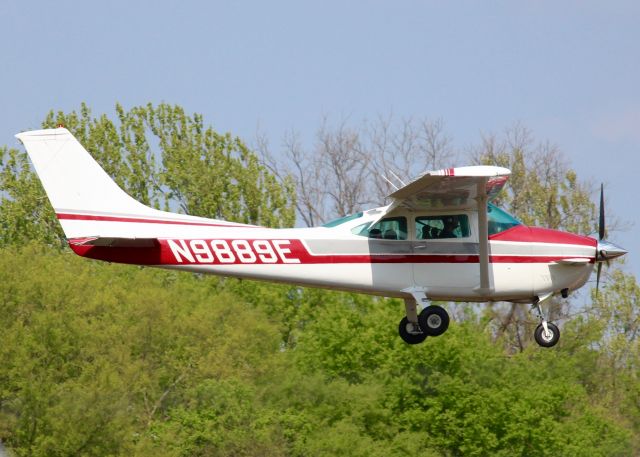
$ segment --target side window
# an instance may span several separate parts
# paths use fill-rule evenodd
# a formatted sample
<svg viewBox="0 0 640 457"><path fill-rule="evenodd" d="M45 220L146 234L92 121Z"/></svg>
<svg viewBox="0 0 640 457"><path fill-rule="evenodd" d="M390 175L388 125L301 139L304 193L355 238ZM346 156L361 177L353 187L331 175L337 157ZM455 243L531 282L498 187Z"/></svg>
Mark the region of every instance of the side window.
<svg viewBox="0 0 640 457"><path fill-rule="evenodd" d="M416 238L420 240L425 239L434 239L463 238L468 237L470 233L468 216L464 214L459 215L427 216L416 217Z"/></svg>
<svg viewBox="0 0 640 457"><path fill-rule="evenodd" d="M401 240L407 240L407 221L405 217L391 217L382 219L372 226L365 225L361 230L356 233L357 235L364 236L374 239Z"/></svg>

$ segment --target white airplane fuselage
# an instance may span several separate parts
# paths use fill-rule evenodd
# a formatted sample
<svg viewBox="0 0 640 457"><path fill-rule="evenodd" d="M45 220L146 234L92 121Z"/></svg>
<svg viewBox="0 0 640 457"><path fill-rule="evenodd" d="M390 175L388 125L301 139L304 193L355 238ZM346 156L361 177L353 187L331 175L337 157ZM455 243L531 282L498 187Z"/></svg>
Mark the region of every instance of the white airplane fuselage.
<svg viewBox="0 0 640 457"><path fill-rule="evenodd" d="M390 205L355 214L316 228L273 229L160 211L142 204L125 193L65 128L20 133L16 135L25 146L72 249L79 255L92 259L310 286L404 298L405 314L398 326L399 335L407 344L419 344L429 336L440 336L448 329L450 317L444 308L428 303L432 300L459 301L508 301L532 304L541 322L534 331L535 342L544 347L552 347L559 341L560 329L544 317L540 304L558 292L563 296L585 284L598 262L598 280L602 263L625 254L625 250L605 240L604 196L601 188L599 239L558 231L526 226L490 203L502 189L510 174L508 169L492 166L458 167L427 172L389 195Z"/></svg>
<svg viewBox="0 0 640 457"><path fill-rule="evenodd" d="M138 264L244 278L248 278L396 297L410 296L405 290L412 287L423 288L431 299L459 301L489 301L498 300L530 302L533 297L564 289L576 290L588 280L595 262L597 240L563 232L519 225L489 237L490 269L490 289L479 289L480 277L477 234L472 231L464 238L422 240L416 237L413 219L421 214L406 210L397 210L385 216L402 216L410 221L406 240L374 239L352 233L352 229L375 220L380 211L372 210L355 219L334 227L275 229L226 223L216 220L159 212L168 216L132 217L121 215L57 213L73 249L80 256L115 262ZM89 245L86 237L75 238L72 234L87 234L92 230L104 240L102 246ZM477 217L475 210L467 213L473 228ZM132 232L137 236L129 242L123 242ZM110 237L120 240L112 245L107 244Z"/></svg>

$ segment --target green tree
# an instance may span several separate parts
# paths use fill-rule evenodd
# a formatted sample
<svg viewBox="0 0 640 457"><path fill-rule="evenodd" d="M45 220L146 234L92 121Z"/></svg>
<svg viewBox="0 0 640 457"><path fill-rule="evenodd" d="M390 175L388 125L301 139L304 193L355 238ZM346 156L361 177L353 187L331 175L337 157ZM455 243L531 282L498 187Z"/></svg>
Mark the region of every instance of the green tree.
<svg viewBox="0 0 640 457"><path fill-rule="evenodd" d="M21 151L0 146L0 246L13 243L22 244L35 239L41 240L51 245L62 246L62 231L38 178L31 170L26 154Z"/></svg>
<svg viewBox="0 0 640 457"><path fill-rule="evenodd" d="M86 261L68 252L59 252L31 242L24 248L8 247L0 249L0 317L3 323L0 334L0 440L20 455L106 455L129 454L146 442L154 428L168 420L168 412L188 408L193 394L202 384L214 380L235 382L254 391L263 377L272 370L279 353L280 334L277 325L269 321L262 312L244 305L240 298L219 290L217 278L180 274L176 272ZM43 271L56 271L57 275L42 275ZM243 328L251 328L249 338ZM245 401L240 407L251 409Z"/></svg>
<svg viewBox="0 0 640 457"><path fill-rule="evenodd" d="M593 308L588 324L600 330L601 337L596 344L601 356L598 365L598 379L593 381L594 388L604 400L605 405L613 410L622 411L625 418L631 421L635 430L640 431L640 343L640 286L633 275L616 268L597 294L592 292ZM640 434L636 434L638 443L640 447Z"/></svg>
<svg viewBox="0 0 640 457"><path fill-rule="evenodd" d="M531 132L519 125L507 130L504 139L493 135L484 136L482 144L473 151L472 160L478 164L504 166L512 171L508 184L495 201L528 225L537 226L567 231L580 234L589 234L595 231L596 207L591 198L591 185L588 181L579 180L576 173L568 165L559 149L548 142L536 143Z"/></svg>
<svg viewBox="0 0 640 457"><path fill-rule="evenodd" d="M402 433L409 433L428 450L437 450L440 455L602 455L631 455L633 429L619 420L620 406L613 410L606 409L598 396L583 383L583 370L578 368L586 359L594 369L595 359L586 357L591 351L587 344L581 344L571 353L560 351L543 351L533 346L514 356L506 356L501 346L493 343L484 320L453 323L448 332L440 338L429 338L420 346L408 346L399 342L389 323L394 309L380 304L357 308L348 306L339 313L332 307L320 313L316 322L309 326L297 348L299 362L304 370L324 373L329 380L342 379L376 395L368 398L369 423L367 429L370 439L383 437L386 444Z"/></svg>
<svg viewBox="0 0 640 457"><path fill-rule="evenodd" d="M79 113L50 112L42 125L47 128L63 124L79 139L104 167L130 195L144 203L157 207L176 208L188 214L277 227L294 224L294 193L291 180L285 177L281 183L260 163L257 157L240 138L218 133L210 126L206 126L202 114L188 115L181 106L165 104L154 105L150 103L145 106L136 106L127 111L120 105L116 105L118 125L106 117L92 118L89 108L83 104Z"/></svg>
<svg viewBox="0 0 640 457"><path fill-rule="evenodd" d="M256 155L240 139L229 134L219 134L210 126L206 126L201 115L188 115L181 107L166 104L139 106L126 111L120 104L116 105L117 122L104 115L93 117L89 108L84 103L78 112L49 112L43 123L44 129L63 125L69 129L101 165L125 191L142 203L167 210L176 210L195 215L274 227L293 226L295 217L295 195L292 181L286 177L280 182L259 161ZM64 238L37 177L31 169L25 152L4 147L0 151L0 226L2 230L0 244L22 243L30 239L38 239L54 245L63 245Z"/></svg>

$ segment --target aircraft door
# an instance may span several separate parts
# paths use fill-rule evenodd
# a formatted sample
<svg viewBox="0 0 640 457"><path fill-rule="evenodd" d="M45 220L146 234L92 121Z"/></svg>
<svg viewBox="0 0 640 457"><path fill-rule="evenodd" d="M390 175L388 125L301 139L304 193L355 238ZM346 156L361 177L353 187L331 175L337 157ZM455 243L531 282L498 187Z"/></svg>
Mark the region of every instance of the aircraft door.
<svg viewBox="0 0 640 457"><path fill-rule="evenodd" d="M371 280L377 289L387 290L395 292L413 286L413 274L411 261L412 257L412 242L410 238L409 225L412 220L404 215L394 215L382 219L371 226L368 226L356 234L368 237L368 251L371 257Z"/></svg>
<svg viewBox="0 0 640 457"><path fill-rule="evenodd" d="M426 287L431 295L445 296L468 295L470 290L478 286L480 282L480 273L478 261L478 249L477 236L474 232L470 214L460 212L451 214L418 215L414 218L413 265L413 271L414 281L417 286Z"/></svg>

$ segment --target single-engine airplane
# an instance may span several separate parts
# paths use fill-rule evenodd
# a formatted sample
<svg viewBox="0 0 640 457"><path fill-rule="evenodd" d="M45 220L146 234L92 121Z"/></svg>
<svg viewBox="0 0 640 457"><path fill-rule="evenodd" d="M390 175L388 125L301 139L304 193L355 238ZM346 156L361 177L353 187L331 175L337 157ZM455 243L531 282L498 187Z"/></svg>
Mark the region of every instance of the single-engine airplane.
<svg viewBox="0 0 640 457"><path fill-rule="evenodd" d="M511 170L493 166L471 166L428 172L389 195L391 203L387 206L363 211L314 228L275 229L160 211L141 204L123 191L99 165L66 128L22 132L15 136L24 144L73 251L80 256L112 262L142 265L343 290L404 299L406 315L399 324L399 335L408 344L422 343L427 336L441 336L449 327L449 316L443 307L431 304L431 300L477 302L503 301L532 304L540 321L534 333L536 342L543 347L555 346L560 336L559 328L545 318L540 305L555 294L565 296L585 284L597 262L599 282L601 263L627 253L624 249L604 240L604 209L601 189L599 239L553 230L526 226L490 202L507 182Z"/></svg>

